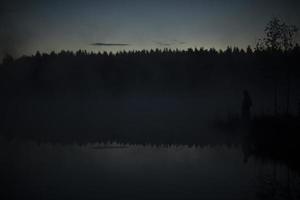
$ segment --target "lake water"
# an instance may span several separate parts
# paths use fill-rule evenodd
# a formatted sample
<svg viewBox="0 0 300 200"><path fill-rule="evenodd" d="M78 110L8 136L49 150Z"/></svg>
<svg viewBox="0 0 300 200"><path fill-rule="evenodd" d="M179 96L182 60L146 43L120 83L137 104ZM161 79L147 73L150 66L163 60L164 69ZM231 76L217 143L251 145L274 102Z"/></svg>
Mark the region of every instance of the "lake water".
<svg viewBox="0 0 300 200"><path fill-rule="evenodd" d="M206 145L201 147L173 146L154 146L107 144L68 145L52 144L13 140L9 142L2 140L1 145L1 170L5 181L4 194L8 199L280 199L299 198L299 190L300 179L296 172L289 170L286 166L266 161L262 161L253 157L246 158L241 146L218 145L214 146Z"/></svg>

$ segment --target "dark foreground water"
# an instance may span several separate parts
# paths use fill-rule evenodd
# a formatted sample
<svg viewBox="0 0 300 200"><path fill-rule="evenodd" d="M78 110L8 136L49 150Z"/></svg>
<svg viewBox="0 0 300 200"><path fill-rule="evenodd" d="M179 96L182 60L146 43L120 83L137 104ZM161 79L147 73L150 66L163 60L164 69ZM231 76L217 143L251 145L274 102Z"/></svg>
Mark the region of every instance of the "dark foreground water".
<svg viewBox="0 0 300 200"><path fill-rule="evenodd" d="M40 144L15 140L8 142L1 138L1 170L5 183L3 192L5 199L295 199L299 198L300 179L296 173L283 164L279 164L269 161L262 161L253 157L247 158L240 146L227 146L223 145L198 147L176 146L161 147L134 145L102 144L90 144L82 146L76 145Z"/></svg>

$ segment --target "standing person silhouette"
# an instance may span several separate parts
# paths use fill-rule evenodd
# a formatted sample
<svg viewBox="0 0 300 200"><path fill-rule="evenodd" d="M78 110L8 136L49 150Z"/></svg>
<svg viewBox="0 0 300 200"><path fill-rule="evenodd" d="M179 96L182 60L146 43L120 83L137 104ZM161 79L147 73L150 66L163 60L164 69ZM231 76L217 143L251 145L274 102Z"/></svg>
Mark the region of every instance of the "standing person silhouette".
<svg viewBox="0 0 300 200"><path fill-rule="evenodd" d="M300 99L298 102L298 116L300 119Z"/></svg>
<svg viewBox="0 0 300 200"><path fill-rule="evenodd" d="M250 96L247 90L244 90L243 93L242 108L242 119L246 121L249 121L251 117L251 111L252 101Z"/></svg>

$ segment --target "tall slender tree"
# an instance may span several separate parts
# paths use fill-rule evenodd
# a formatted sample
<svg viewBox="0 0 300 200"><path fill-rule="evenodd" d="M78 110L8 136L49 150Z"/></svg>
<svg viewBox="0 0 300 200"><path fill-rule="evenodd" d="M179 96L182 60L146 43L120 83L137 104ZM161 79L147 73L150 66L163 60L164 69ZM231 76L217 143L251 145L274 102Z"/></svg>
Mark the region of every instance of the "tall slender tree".
<svg viewBox="0 0 300 200"><path fill-rule="evenodd" d="M286 54L289 50L294 48L296 44L295 39L297 31L298 33L298 28L294 25L289 25L284 22L278 18L274 16L267 24L264 31L265 35L262 39L260 39L256 46L257 46L258 50L269 50L273 54L281 53ZM273 62L274 78L273 76L274 84L274 111L276 115L278 111L278 85L279 79L278 81L279 72L278 67L279 69L278 63L283 63L276 60L275 62L276 56L275 56L271 62ZM286 69L287 91L286 97L287 101L286 106L286 112L289 113L290 101L291 70L290 65L287 65Z"/></svg>

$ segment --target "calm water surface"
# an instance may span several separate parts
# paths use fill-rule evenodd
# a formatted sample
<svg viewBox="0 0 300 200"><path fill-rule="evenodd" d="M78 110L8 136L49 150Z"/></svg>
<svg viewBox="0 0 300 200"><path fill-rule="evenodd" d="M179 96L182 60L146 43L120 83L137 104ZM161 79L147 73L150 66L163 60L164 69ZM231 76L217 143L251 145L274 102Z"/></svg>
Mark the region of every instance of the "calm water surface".
<svg viewBox="0 0 300 200"><path fill-rule="evenodd" d="M2 157L2 169L8 188L5 194L8 198L15 199L267 199L271 198L280 199L285 199L291 196L297 199L299 184L299 177L285 166L269 162L264 162L251 158L246 161L244 154L240 147L214 146L196 147L178 146L162 147L109 144L69 145L37 144L33 142L22 142L14 140L10 142L2 142L2 152L7 151Z"/></svg>

